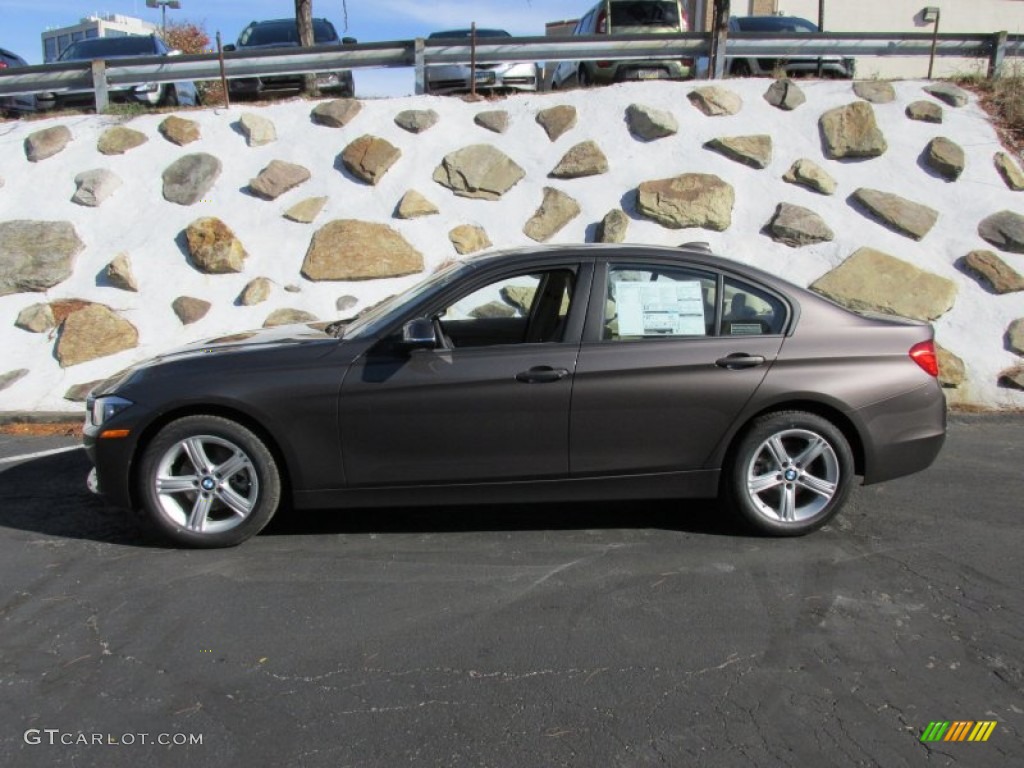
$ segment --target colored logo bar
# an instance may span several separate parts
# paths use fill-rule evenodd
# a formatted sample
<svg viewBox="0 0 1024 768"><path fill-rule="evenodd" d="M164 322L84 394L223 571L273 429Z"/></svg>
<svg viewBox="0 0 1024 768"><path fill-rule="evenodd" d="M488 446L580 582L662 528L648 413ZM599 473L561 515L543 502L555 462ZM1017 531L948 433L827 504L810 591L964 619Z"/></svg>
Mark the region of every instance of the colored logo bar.
<svg viewBox="0 0 1024 768"><path fill-rule="evenodd" d="M932 721L921 735L920 742L961 742L965 741L978 742L983 742L988 740L997 725L997 721Z"/></svg>

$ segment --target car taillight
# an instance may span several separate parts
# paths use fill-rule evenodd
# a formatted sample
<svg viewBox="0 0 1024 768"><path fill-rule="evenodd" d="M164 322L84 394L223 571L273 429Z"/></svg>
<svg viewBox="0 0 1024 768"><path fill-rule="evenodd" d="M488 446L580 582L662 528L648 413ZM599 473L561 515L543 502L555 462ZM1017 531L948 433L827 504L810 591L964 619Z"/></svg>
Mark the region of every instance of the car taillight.
<svg viewBox="0 0 1024 768"><path fill-rule="evenodd" d="M681 66L692 68L694 65L694 60L691 58L684 58L680 60Z"/></svg>
<svg viewBox="0 0 1024 768"><path fill-rule="evenodd" d="M909 355L925 372L934 377L939 376L938 360L933 341L929 340L914 345L909 351Z"/></svg>
<svg viewBox="0 0 1024 768"><path fill-rule="evenodd" d="M2 61L0 61L0 69L4 69L8 67L7 63Z"/></svg>
<svg viewBox="0 0 1024 768"><path fill-rule="evenodd" d="M607 68L613 65L614 62L610 61L603 60L595 62L598 68Z"/></svg>
<svg viewBox="0 0 1024 768"><path fill-rule="evenodd" d="M596 28L596 32L599 34L605 34L607 31L607 17L606 12L602 10L599 14L597 21Z"/></svg>

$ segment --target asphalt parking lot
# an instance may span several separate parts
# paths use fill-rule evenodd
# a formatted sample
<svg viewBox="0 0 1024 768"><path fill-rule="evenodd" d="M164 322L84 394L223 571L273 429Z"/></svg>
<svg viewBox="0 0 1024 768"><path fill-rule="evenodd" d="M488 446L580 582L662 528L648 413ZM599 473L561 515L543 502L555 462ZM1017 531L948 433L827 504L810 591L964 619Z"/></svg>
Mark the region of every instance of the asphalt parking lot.
<svg viewBox="0 0 1024 768"><path fill-rule="evenodd" d="M924 474L856 491L846 512L825 530L799 540L752 539L721 520L712 502L578 505L322 513L276 520L264 534L234 550L180 551L161 547L124 514L107 508L83 488L88 463L80 449L10 462L10 457L73 445L67 438L0 438L0 766L268 765L283 766L918 766L1014 766L1024 762L1024 416L957 416L939 463ZM920 742L921 734L932 721L996 721L988 742Z"/></svg>

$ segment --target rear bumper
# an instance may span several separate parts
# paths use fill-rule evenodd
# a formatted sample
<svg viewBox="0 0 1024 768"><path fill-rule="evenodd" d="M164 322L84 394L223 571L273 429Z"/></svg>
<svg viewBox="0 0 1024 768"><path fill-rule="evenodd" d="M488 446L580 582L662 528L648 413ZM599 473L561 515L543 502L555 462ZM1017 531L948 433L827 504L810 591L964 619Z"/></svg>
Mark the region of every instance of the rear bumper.
<svg viewBox="0 0 1024 768"><path fill-rule="evenodd" d="M229 94L237 96L249 95L253 96L266 92L273 92L299 90L303 87L303 75L285 75L259 78L236 78L228 81L228 88ZM354 92L352 71L344 70L339 72L329 73L320 73L315 76L316 87L320 91L326 93L335 92L344 95L350 95Z"/></svg>
<svg viewBox="0 0 1024 768"><path fill-rule="evenodd" d="M675 60L656 59L647 61L611 62L609 66L602 67L597 63L591 63L588 68L594 83L603 84L652 80L687 80L692 78L694 74L693 64Z"/></svg>
<svg viewBox="0 0 1024 768"><path fill-rule="evenodd" d="M915 390L858 410L855 415L863 426L861 433L864 440L865 458L864 484L868 485L919 472L929 467L936 459L945 441L947 415L945 397L939 384L933 381Z"/></svg>

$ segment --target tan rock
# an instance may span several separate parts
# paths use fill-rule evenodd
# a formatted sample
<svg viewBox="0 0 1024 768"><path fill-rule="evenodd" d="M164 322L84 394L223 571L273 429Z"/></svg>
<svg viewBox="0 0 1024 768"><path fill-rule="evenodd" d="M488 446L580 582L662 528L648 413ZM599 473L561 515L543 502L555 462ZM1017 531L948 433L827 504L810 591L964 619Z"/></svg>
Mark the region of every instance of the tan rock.
<svg viewBox="0 0 1024 768"><path fill-rule="evenodd" d="M988 242L1001 250L1017 253L1024 253L1024 216L1013 211L1006 210L990 215L979 223L978 230L979 235Z"/></svg>
<svg viewBox="0 0 1024 768"><path fill-rule="evenodd" d="M524 226L523 231L530 238L538 242L546 242L564 227L581 212L580 206L575 199L561 191L551 187L545 187L542 203Z"/></svg>
<svg viewBox="0 0 1024 768"><path fill-rule="evenodd" d="M955 354L936 343L935 345L939 371L939 383L944 388L960 388L966 381L966 370L963 360Z"/></svg>
<svg viewBox="0 0 1024 768"><path fill-rule="evenodd" d="M387 225L348 219L333 220L320 228L313 236L302 267L302 275L312 281L335 280L360 280L401 276L421 272L424 268L422 255L417 251L397 232Z"/></svg>
<svg viewBox="0 0 1024 768"><path fill-rule="evenodd" d="M629 106L626 111L626 118L628 130L637 139L643 141L652 141L676 134L679 129L678 120L669 112L635 103Z"/></svg>
<svg viewBox="0 0 1024 768"><path fill-rule="evenodd" d="M71 313L63 322L55 349L55 354L61 367L69 367L136 347L138 342L138 332L132 324L119 316L106 306L99 304L89 304L81 310Z"/></svg>
<svg viewBox="0 0 1024 768"><path fill-rule="evenodd" d="M852 158L867 158L880 156L887 150L888 146L884 136L877 125L871 104L864 101L858 101L848 105L835 108L824 113L818 122L825 142L825 155L831 159Z"/></svg>
<svg viewBox="0 0 1024 768"><path fill-rule="evenodd" d="M629 220L628 216L620 209L616 208L608 212L602 220L598 227L596 241L599 243L621 243L625 241L628 230Z"/></svg>
<svg viewBox="0 0 1024 768"><path fill-rule="evenodd" d="M344 127L361 112L361 103L354 99L337 99L317 105L311 112L311 120L317 124L329 127L340 128Z"/></svg>
<svg viewBox="0 0 1024 768"><path fill-rule="evenodd" d="M249 188L253 194L268 200L273 200L294 188L308 181L311 177L310 171L301 165L286 162L274 159L260 171L257 177L250 180Z"/></svg>
<svg viewBox="0 0 1024 768"><path fill-rule="evenodd" d="M267 277L257 277L249 282L238 297L237 303L243 306L253 306L267 300L272 292L273 283Z"/></svg>
<svg viewBox="0 0 1024 768"><path fill-rule="evenodd" d="M104 381L103 379L98 379L74 385L68 388L62 398L72 402L85 402L92 391L96 386Z"/></svg>
<svg viewBox="0 0 1024 768"><path fill-rule="evenodd" d="M53 156L62 151L72 139L72 134L66 126L58 125L31 133L24 141L24 147L27 159L31 162L38 162Z"/></svg>
<svg viewBox="0 0 1024 768"><path fill-rule="evenodd" d="M182 324L187 325L192 324L205 317L211 307L211 303L207 301L193 297L185 296L178 296L172 303L172 309Z"/></svg>
<svg viewBox="0 0 1024 768"><path fill-rule="evenodd" d="M550 141L554 142L562 135L577 125L577 112L575 107L570 105L560 105L542 110L537 114L536 120L544 129Z"/></svg>
<svg viewBox="0 0 1024 768"><path fill-rule="evenodd" d="M906 116L910 119L923 122L939 124L943 123L943 110L941 106L930 101L919 100L908 105L905 111Z"/></svg>
<svg viewBox="0 0 1024 768"><path fill-rule="evenodd" d="M122 126L114 126L105 130L97 142L97 150L103 155L120 155L147 142L149 137L139 131Z"/></svg>
<svg viewBox="0 0 1024 768"><path fill-rule="evenodd" d="M72 224L66 221L13 220L0 222L0 296L22 292L42 292L59 284L71 276L76 257L85 247Z"/></svg>
<svg viewBox="0 0 1024 768"><path fill-rule="evenodd" d="M0 391L5 390L29 374L30 370L22 368L8 371L0 375Z"/></svg>
<svg viewBox="0 0 1024 768"><path fill-rule="evenodd" d="M736 115L742 108L743 103L741 97L733 92L719 86L703 86L695 89L688 94L689 101L707 116L713 116Z"/></svg>
<svg viewBox="0 0 1024 768"><path fill-rule="evenodd" d="M1018 318L1010 323L1006 332L1006 341L1008 349L1019 356L1024 356L1024 318Z"/></svg>
<svg viewBox="0 0 1024 768"><path fill-rule="evenodd" d="M180 205L187 206L205 199L222 171L222 165L217 157L204 153L192 153L179 158L166 168L162 175L163 185L163 195L166 200Z"/></svg>
<svg viewBox="0 0 1024 768"><path fill-rule="evenodd" d="M163 119L158 128L159 132L169 141L180 146L186 145L200 139L201 133L199 124L195 121L173 115Z"/></svg>
<svg viewBox="0 0 1024 768"><path fill-rule="evenodd" d="M395 124L407 131L411 133L418 134L423 132L434 126L439 121L439 114L433 110L404 110L397 115L394 119Z"/></svg>
<svg viewBox="0 0 1024 768"><path fill-rule="evenodd" d="M995 294L1005 294L1024 290L1024 277L993 252L986 250L976 250L971 252L964 258L963 265L965 270L976 277Z"/></svg>
<svg viewBox="0 0 1024 768"><path fill-rule="evenodd" d="M482 227L470 225L460 225L449 231L449 238L458 253L464 255L476 252L491 247L492 243Z"/></svg>
<svg viewBox="0 0 1024 768"><path fill-rule="evenodd" d="M195 267L206 274L236 273L243 271L245 260L248 256L246 250L230 228L217 217L205 217L193 221L186 229L186 239L191 259Z"/></svg>
<svg viewBox="0 0 1024 768"><path fill-rule="evenodd" d="M403 195L396 208L394 216L400 219L409 219L438 214L439 210L433 203L420 193L414 189L410 189Z"/></svg>
<svg viewBox="0 0 1024 768"><path fill-rule="evenodd" d="M871 215L893 230L920 241L931 229L938 219L938 212L931 208L893 194L866 188L859 188L853 194L853 198Z"/></svg>
<svg viewBox="0 0 1024 768"><path fill-rule="evenodd" d="M105 270L105 275L110 284L114 287L125 291L134 292L138 292L138 286L137 281L133 273L128 256L124 253L120 253L108 264Z"/></svg>
<svg viewBox="0 0 1024 768"><path fill-rule="evenodd" d="M272 121L254 113L243 113L239 120L239 127L244 136L249 147L257 147L267 145L277 140L276 127Z"/></svg>
<svg viewBox="0 0 1024 768"><path fill-rule="evenodd" d="M923 90L938 99L955 108L966 106L969 100L969 96L968 92L950 83L943 82L925 86Z"/></svg>
<svg viewBox="0 0 1024 768"><path fill-rule="evenodd" d="M349 144L341 153L340 158L345 168L355 177L371 185L376 185L383 176L400 157L402 153L399 149L383 139L369 135L363 135Z"/></svg>
<svg viewBox="0 0 1024 768"><path fill-rule="evenodd" d="M1020 365L1006 369L1000 372L998 379L999 386L1014 389L1024 390L1024 365Z"/></svg>
<svg viewBox="0 0 1024 768"><path fill-rule="evenodd" d="M284 217L298 223L311 223L320 214L329 198L325 196L307 198L295 204L285 211Z"/></svg>
<svg viewBox="0 0 1024 768"><path fill-rule="evenodd" d="M672 229L699 227L722 232L731 225L731 214L735 199L733 187L715 175L690 173L675 177L645 182L638 186L637 209L640 214Z"/></svg>
<svg viewBox="0 0 1024 768"><path fill-rule="evenodd" d="M857 96L869 102L881 104L889 103L894 101L896 97L895 90L889 81L875 80L855 81L852 88Z"/></svg>
<svg viewBox="0 0 1024 768"><path fill-rule="evenodd" d="M773 240L794 247L830 241L834 240L834 233L820 216L807 208L786 203L780 203L771 219L766 226L766 231Z"/></svg>
<svg viewBox="0 0 1024 768"><path fill-rule="evenodd" d="M589 140L572 147L561 159L554 169L549 173L549 177L565 179L571 179L603 174L608 171L608 160L595 141Z"/></svg>
<svg viewBox="0 0 1024 768"><path fill-rule="evenodd" d="M940 176L948 181L955 181L962 173L965 167L965 155L963 149L950 139L943 137L936 137L930 141L925 150L924 156L926 164Z"/></svg>
<svg viewBox="0 0 1024 768"><path fill-rule="evenodd" d="M441 163L434 171L433 180L453 191L457 196L489 200L497 200L525 176L525 171L505 154L490 144L471 145L446 155Z"/></svg>
<svg viewBox="0 0 1024 768"><path fill-rule="evenodd" d="M313 314L307 311L291 308L283 308L271 312L266 319L263 325L264 328L268 328L286 325L315 322L319 319Z"/></svg>
<svg viewBox="0 0 1024 768"><path fill-rule="evenodd" d="M1004 152L997 152L994 156L994 163L996 168L1007 187L1013 191L1019 191L1024 190L1024 174L1017 163L1011 156Z"/></svg>
<svg viewBox="0 0 1024 768"><path fill-rule="evenodd" d="M75 176L76 191L71 198L72 202L88 207L97 207L114 193L123 183L118 175L107 169L95 169L83 172Z"/></svg>
<svg viewBox="0 0 1024 768"><path fill-rule="evenodd" d="M38 303L29 306L20 311L14 324L17 328L34 333L44 333L56 327L57 323L49 303Z"/></svg>
<svg viewBox="0 0 1024 768"><path fill-rule="evenodd" d="M783 78L774 81L763 96L766 101L773 106L786 111L792 111L806 102L806 96L796 83L788 78Z"/></svg>
<svg viewBox="0 0 1024 768"><path fill-rule="evenodd" d="M796 160L783 177L784 181L804 186L814 191L827 195L832 195L836 190L837 184L834 178L812 160L804 158Z"/></svg>
<svg viewBox="0 0 1024 768"><path fill-rule="evenodd" d="M758 169L764 169L771 163L773 146L771 137L767 135L753 135L749 136L721 137L710 140L704 146L742 164Z"/></svg>
<svg viewBox="0 0 1024 768"><path fill-rule="evenodd" d="M474 116L474 121L477 125L493 132L501 134L507 131L509 124L509 115L507 111L502 110L483 111Z"/></svg>

